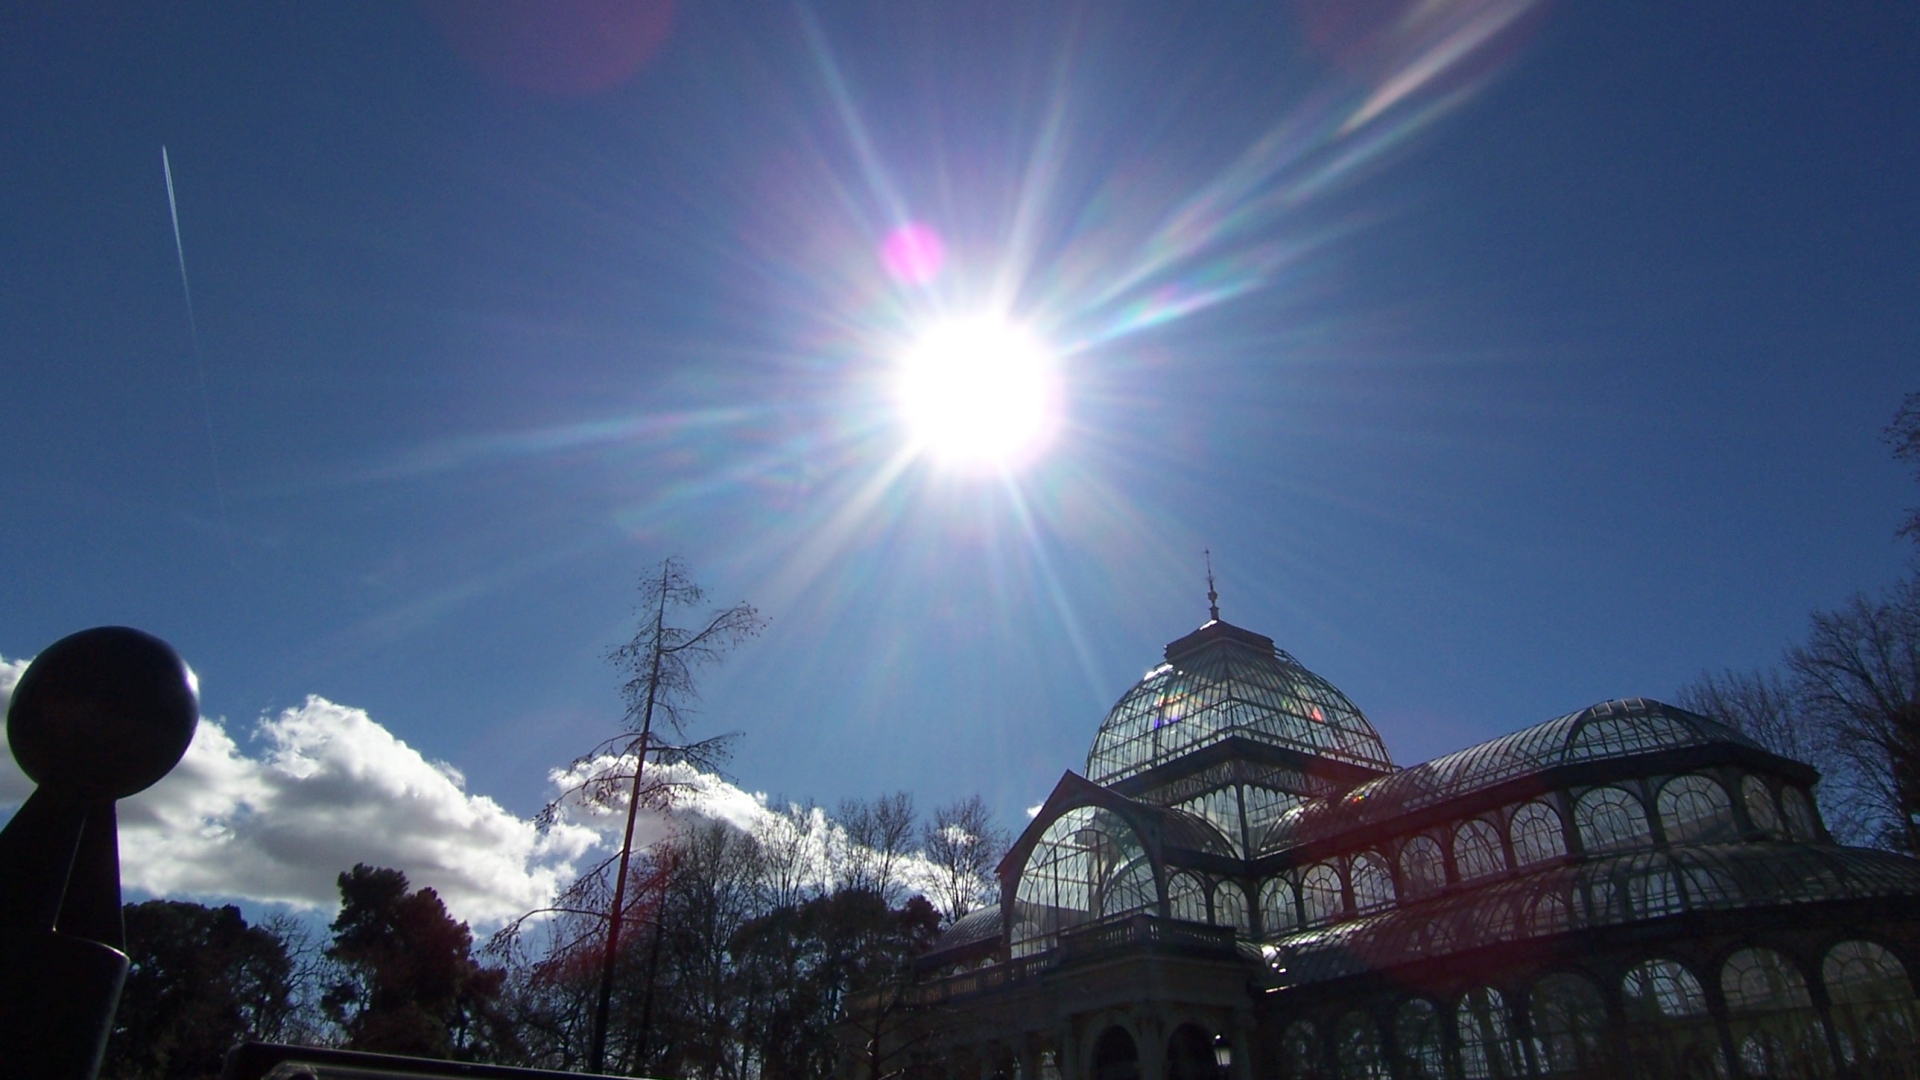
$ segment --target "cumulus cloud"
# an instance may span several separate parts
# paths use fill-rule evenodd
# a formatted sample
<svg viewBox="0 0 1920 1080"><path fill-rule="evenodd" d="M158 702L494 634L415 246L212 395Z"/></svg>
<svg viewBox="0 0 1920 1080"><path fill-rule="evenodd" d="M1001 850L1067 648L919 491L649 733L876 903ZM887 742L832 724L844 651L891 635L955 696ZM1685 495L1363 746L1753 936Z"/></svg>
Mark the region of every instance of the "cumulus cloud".
<svg viewBox="0 0 1920 1080"><path fill-rule="evenodd" d="M624 801L565 798L555 820L543 825L510 812L489 797L470 792L457 768L428 759L362 710L310 695L302 705L259 718L236 739L224 721L204 717L181 764L157 785L118 804L122 876L125 885L159 896L251 900L330 912L338 903L336 875L357 863L398 868L417 886L433 886L455 916L485 928L544 906L583 868L612 850L624 825ZM765 796L747 792L718 777L681 764L649 767L673 788L675 812L721 821L766 839L798 826L806 835L808 874L815 885L827 885L833 853L848 851L844 830L815 808L800 817L768 808ZM610 756L548 771L556 796L576 789L591 776L629 770L631 765ZM0 814L18 806L34 789L8 752L0 758ZM649 808L636 825L636 845L652 844L676 826L670 817ZM915 854L897 868L910 890L935 880L933 868ZM27 663L0 658L0 713Z"/></svg>

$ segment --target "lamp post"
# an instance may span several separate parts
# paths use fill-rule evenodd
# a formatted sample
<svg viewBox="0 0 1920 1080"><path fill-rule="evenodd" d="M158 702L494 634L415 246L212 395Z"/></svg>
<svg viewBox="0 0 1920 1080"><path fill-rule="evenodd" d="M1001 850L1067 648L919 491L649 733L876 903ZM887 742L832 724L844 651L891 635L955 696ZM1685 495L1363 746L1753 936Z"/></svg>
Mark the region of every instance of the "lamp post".
<svg viewBox="0 0 1920 1080"><path fill-rule="evenodd" d="M1231 1044L1227 1036L1223 1033L1215 1036L1212 1048L1217 1077L1221 1080L1229 1080L1232 1061L1232 1051Z"/></svg>

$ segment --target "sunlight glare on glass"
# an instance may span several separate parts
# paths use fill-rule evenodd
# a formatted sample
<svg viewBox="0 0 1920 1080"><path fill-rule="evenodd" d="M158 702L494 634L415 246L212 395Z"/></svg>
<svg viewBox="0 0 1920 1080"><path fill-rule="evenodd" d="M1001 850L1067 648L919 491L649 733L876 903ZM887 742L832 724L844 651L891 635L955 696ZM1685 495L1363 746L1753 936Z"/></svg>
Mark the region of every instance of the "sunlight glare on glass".
<svg viewBox="0 0 1920 1080"><path fill-rule="evenodd" d="M1058 423L1058 379L1048 349L1031 330L1002 318L988 316L942 322L929 328L902 356L896 390L900 415L917 447L943 464L972 469L1005 469L1025 463L1045 447Z"/></svg>

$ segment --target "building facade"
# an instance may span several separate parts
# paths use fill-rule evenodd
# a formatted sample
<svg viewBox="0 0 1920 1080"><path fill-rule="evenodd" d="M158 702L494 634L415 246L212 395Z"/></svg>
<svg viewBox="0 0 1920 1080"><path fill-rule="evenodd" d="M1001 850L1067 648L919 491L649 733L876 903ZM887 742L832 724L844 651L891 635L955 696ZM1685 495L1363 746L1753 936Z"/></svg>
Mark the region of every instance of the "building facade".
<svg viewBox="0 0 1920 1080"><path fill-rule="evenodd" d="M913 983L855 1002L849 1019L868 1033L868 1073L920 1068L962 1080L1470 1080L1528 1076L1684 1078L1920 1077L1920 1012L1911 978L1920 960L1920 863L1901 855L1834 845L1810 797L1816 773L1705 717L1646 699L1613 700L1410 768L1396 768L1377 732L1346 696L1261 635L1215 620L1166 647L1164 661L1125 694L1100 726L1082 774L1067 772L1000 865L1001 903L961 918L921 960Z"/></svg>

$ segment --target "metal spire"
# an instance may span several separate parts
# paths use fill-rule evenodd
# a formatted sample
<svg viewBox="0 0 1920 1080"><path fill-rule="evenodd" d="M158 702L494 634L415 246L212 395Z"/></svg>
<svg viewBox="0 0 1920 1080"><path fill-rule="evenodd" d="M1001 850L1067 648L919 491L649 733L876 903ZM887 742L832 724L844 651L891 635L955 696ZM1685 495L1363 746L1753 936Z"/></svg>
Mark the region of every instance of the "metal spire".
<svg viewBox="0 0 1920 1080"><path fill-rule="evenodd" d="M1218 621L1220 617L1219 609L1217 604L1218 596L1215 586L1214 574L1211 567L1210 548L1203 550L1203 555L1206 561L1206 572L1208 588L1207 594L1210 606L1210 617L1212 621Z"/></svg>

